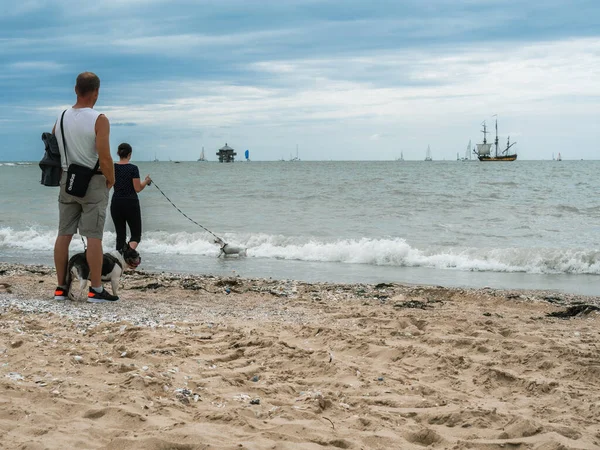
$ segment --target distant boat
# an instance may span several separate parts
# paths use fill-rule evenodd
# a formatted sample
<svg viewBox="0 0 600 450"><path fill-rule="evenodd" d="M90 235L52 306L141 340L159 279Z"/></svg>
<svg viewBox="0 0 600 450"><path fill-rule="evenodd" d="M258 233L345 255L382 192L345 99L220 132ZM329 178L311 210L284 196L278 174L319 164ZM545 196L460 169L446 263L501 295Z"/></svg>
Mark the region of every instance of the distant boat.
<svg viewBox="0 0 600 450"><path fill-rule="evenodd" d="M395 160L399 161L404 161L403 154L403 153L402 151L400 157Z"/></svg>
<svg viewBox="0 0 600 450"><path fill-rule="evenodd" d="M296 156L294 157L291 156L293 155L290 155L290 160L288 161L300 161L298 154L298 144L296 147Z"/></svg>
<svg viewBox="0 0 600 450"><path fill-rule="evenodd" d="M432 161L430 146L428 144L428 147L426 153L425 161Z"/></svg>
<svg viewBox="0 0 600 450"><path fill-rule="evenodd" d="M205 157L204 147L203 146L200 154L200 156L197 161L203 161L201 162L207 161Z"/></svg>
<svg viewBox="0 0 600 450"><path fill-rule="evenodd" d="M249 150L245 150L245 155L246 161L250 161L249 156Z"/></svg>
<svg viewBox="0 0 600 450"><path fill-rule="evenodd" d="M461 158L460 157L460 161L477 161L473 159L471 157L472 153L472 147L471 140L469 140L465 154L465 156ZM458 153L457 155L457 160L458 158Z"/></svg>
<svg viewBox="0 0 600 450"><path fill-rule="evenodd" d="M498 145L498 130L497 117L496 119L495 127L496 135L494 144L495 146L495 152L492 156L491 149L492 143L487 143L486 136L488 132L487 130L485 121L482 123L483 127L482 133L484 134L483 143L479 144L476 144L477 150L474 151L480 161L514 161L518 158L516 153L508 153L511 147L517 143L510 143L510 138L508 136L506 148L499 152Z"/></svg>
<svg viewBox="0 0 600 450"><path fill-rule="evenodd" d="M557 160L558 161L562 161L561 155L559 151L556 161Z"/></svg>
<svg viewBox="0 0 600 450"><path fill-rule="evenodd" d="M155 154L155 158L154 158L153 162L159 162L159 161L156 156L156 152Z"/></svg>

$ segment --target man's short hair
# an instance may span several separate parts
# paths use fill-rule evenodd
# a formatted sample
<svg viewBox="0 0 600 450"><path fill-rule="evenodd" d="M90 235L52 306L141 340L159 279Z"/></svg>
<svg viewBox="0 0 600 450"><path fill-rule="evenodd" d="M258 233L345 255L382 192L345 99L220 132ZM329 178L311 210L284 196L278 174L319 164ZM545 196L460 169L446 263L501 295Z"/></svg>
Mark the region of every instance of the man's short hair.
<svg viewBox="0 0 600 450"><path fill-rule="evenodd" d="M75 88L78 96L84 96L99 89L100 85L100 81L99 77L95 74L91 72L83 72L78 75Z"/></svg>

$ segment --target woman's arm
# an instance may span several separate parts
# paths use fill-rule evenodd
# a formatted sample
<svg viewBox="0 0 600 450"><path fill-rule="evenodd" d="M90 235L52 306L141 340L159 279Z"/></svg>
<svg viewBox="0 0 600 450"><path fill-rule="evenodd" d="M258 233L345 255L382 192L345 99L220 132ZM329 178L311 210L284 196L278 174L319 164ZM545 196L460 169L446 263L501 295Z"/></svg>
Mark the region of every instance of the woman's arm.
<svg viewBox="0 0 600 450"><path fill-rule="evenodd" d="M133 184L135 192L138 193L142 191L146 186L150 184L151 180L151 179L148 174L143 181L139 181L141 180L138 178L133 178Z"/></svg>

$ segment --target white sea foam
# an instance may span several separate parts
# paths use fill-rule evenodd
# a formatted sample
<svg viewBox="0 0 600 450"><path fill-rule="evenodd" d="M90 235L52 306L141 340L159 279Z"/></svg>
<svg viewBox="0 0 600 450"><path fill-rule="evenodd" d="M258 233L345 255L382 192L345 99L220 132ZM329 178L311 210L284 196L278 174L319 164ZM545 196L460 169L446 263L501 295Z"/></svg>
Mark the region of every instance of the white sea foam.
<svg viewBox="0 0 600 450"><path fill-rule="evenodd" d="M22 249L37 252L52 251L56 235L56 231L43 230L39 230L33 227L22 230L15 230L9 227L0 227L0 256L4 250L13 249ZM75 251L78 250L83 250L83 244L78 235L75 235L71 248Z"/></svg>
<svg viewBox="0 0 600 450"><path fill-rule="evenodd" d="M424 267L470 271L588 274L600 274L600 251L580 249L521 248L498 248L434 247L422 249L414 248L403 239L395 238L340 240L326 242L322 240L261 234L242 235L226 234L221 236L225 241L248 249L248 257L274 259L383 266ZM217 256L220 249L213 242L213 236L206 232L188 233L149 232L144 234L142 246L144 253L156 255L154 259L160 259L164 255L182 255ZM10 250L13 255L20 249L36 252L52 252L56 232L31 228L24 230L16 230L6 227L0 227L0 256ZM73 240L72 251L80 251L84 248L81 240L77 234ZM114 232L105 232L105 245L112 248L115 238Z"/></svg>

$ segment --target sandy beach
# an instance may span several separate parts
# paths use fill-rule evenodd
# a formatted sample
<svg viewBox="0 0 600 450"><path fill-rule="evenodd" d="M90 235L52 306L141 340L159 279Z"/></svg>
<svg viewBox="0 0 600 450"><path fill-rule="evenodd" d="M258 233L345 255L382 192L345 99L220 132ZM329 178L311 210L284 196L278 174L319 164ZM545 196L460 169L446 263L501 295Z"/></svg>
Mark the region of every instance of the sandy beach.
<svg viewBox="0 0 600 450"><path fill-rule="evenodd" d="M89 304L82 301L56 302L50 298L56 281L52 267L0 264L0 447L4 449L326 449L544 449L600 449L600 299L542 291L476 290L393 284L313 284L291 281L136 272L123 276L117 304Z"/></svg>

